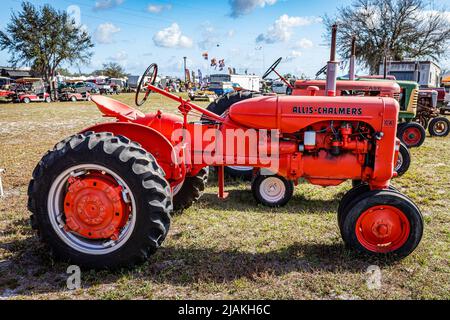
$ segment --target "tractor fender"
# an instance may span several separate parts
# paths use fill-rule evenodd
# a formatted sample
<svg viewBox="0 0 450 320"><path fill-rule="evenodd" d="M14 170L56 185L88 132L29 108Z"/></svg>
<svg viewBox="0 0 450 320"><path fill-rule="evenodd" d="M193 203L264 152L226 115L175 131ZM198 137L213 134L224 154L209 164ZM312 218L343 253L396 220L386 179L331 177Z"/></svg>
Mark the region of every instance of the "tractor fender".
<svg viewBox="0 0 450 320"><path fill-rule="evenodd" d="M96 125L83 130L81 133L90 132L109 132L117 136L118 135L124 136L132 141L140 144L145 150L153 155L166 174L166 178L171 184L175 185L185 179L186 171L186 167L182 158L176 151L174 147L169 140L156 130L139 124L120 122L114 122L110 123L105 123Z"/></svg>

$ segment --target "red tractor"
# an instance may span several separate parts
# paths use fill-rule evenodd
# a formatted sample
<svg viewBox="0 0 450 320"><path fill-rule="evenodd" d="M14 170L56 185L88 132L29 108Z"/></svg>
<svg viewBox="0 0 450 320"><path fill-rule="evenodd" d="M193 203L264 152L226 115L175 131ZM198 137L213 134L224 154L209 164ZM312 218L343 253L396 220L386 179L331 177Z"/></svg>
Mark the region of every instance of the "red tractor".
<svg viewBox="0 0 450 320"><path fill-rule="evenodd" d="M107 97L95 96L91 98L105 116L116 118L116 122L95 125L59 143L45 155L35 169L29 188L29 208L32 213L32 224L43 240L60 259L91 268L111 268L133 265L145 260L162 245L168 233L173 208L188 208L202 195L210 166L218 167L219 197L224 200L227 196L224 186L224 165L242 165L256 168L252 188L256 201L264 205L274 207L285 205L293 195L294 187L301 177L318 186L336 186L348 180L363 180L362 184L348 192L341 201L338 211L338 222L344 242L349 247L363 253L404 257L412 253L421 241L424 225L420 210L410 199L393 188L389 183L396 174L394 164L397 160L400 143L396 136L399 106L395 99L382 97L336 97L335 55L333 50L329 64L327 96L261 96L236 103L224 115L219 116L177 96L156 87L157 67L154 63L146 71L142 79L152 79L145 86L145 96L141 99L142 80L136 94L136 104L141 107L152 91L178 102L181 116L159 112L146 114ZM201 121L189 122L187 118L196 114L202 117ZM335 47L336 31L334 27L332 47Z"/></svg>

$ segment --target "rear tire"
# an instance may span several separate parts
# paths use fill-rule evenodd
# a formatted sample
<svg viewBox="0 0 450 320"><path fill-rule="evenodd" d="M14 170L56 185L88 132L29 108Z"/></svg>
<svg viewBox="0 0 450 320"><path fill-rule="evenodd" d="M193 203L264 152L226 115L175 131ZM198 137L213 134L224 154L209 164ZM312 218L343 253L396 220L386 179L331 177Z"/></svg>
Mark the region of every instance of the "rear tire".
<svg viewBox="0 0 450 320"><path fill-rule="evenodd" d="M343 219L341 232L345 243L348 247L364 254L376 255L378 256L387 254L402 258L411 254L418 246L422 238L424 225L423 218L420 211L414 203L407 197L399 193L391 191L374 191L363 194L350 208L348 212Z"/></svg>
<svg viewBox="0 0 450 320"><path fill-rule="evenodd" d="M424 143L426 136L426 131L419 123L411 122L410 123L406 123L399 126L398 131L398 137L401 141L403 143L409 148L415 148L420 147Z"/></svg>
<svg viewBox="0 0 450 320"><path fill-rule="evenodd" d="M22 101L23 103L28 104L32 101L28 98L24 98Z"/></svg>
<svg viewBox="0 0 450 320"><path fill-rule="evenodd" d="M431 136L436 137L446 137L449 135L450 131L450 121L445 117L439 117L432 120L429 125L429 132Z"/></svg>
<svg viewBox="0 0 450 320"><path fill-rule="evenodd" d="M94 133L90 132L71 137L56 145L54 149L46 154L33 172L33 179L30 183L28 192L29 198L28 206L31 213L32 226L38 231L41 241L46 244L57 258L83 267L96 269L130 267L144 261L161 246L169 231L172 207L172 199L170 186L163 176L162 171L153 157L139 146L126 138L108 133ZM87 239L71 230L67 229L66 212L65 208L56 208L67 205L53 190L60 190L63 197L71 180L66 180L65 175L71 172L78 173L74 168L79 167L99 166L112 173L126 185L123 190L129 191L130 215L126 228L127 236L120 241L119 237L116 243L110 244L110 239ZM92 170L82 176L87 177L93 176ZM63 214L55 219L56 211ZM104 203L95 204L101 208Z"/></svg>
<svg viewBox="0 0 450 320"><path fill-rule="evenodd" d="M186 178L181 189L174 197L174 210L179 212L187 209L191 207L195 203L200 200L206 188L207 183L209 174L209 168L207 167L201 170L195 177L190 177Z"/></svg>

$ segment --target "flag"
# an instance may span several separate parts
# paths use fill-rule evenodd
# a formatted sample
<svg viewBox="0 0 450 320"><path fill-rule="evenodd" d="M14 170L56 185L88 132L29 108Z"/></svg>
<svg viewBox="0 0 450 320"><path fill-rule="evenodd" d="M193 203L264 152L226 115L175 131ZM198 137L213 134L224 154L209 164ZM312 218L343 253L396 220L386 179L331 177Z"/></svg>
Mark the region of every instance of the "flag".
<svg viewBox="0 0 450 320"><path fill-rule="evenodd" d="M220 71L224 71L223 70L225 67L225 60L223 59L221 60L219 60L219 65Z"/></svg>

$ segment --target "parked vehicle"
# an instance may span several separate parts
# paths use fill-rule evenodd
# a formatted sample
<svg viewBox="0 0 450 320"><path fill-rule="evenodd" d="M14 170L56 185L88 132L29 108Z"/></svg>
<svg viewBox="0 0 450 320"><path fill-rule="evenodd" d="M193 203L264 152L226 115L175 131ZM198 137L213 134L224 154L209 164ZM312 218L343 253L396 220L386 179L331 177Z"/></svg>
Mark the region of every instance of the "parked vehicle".
<svg viewBox="0 0 450 320"><path fill-rule="evenodd" d="M46 88L45 84L43 80L39 78L24 78L16 80L14 88L14 95L13 99L14 101L27 104L33 102L45 102L49 103L52 101L50 95L46 92Z"/></svg>
<svg viewBox="0 0 450 320"><path fill-rule="evenodd" d="M231 82L211 82L209 86L208 90L213 92L218 96L226 95L226 94L234 92L234 90L233 86Z"/></svg>
<svg viewBox="0 0 450 320"><path fill-rule="evenodd" d="M288 86L282 81L275 81L272 85L272 91L277 94L287 94L288 90Z"/></svg>
<svg viewBox="0 0 450 320"><path fill-rule="evenodd" d="M61 101L69 101L73 102L82 101L91 101L91 94L87 92L82 93L74 92L65 92L61 94L60 95L59 97Z"/></svg>
<svg viewBox="0 0 450 320"><path fill-rule="evenodd" d="M59 259L77 265L90 268L116 268L133 265L145 261L160 248L168 235L174 206L184 210L199 199L204 191L210 165L218 167L218 193L220 199L226 199L224 172L224 165L251 164L255 158L247 148L236 157L235 151L236 139L216 139L214 146L221 156L206 161L209 150L210 141L198 144L194 139L183 140L188 133L192 138L197 130L213 129L215 135L229 136L228 131L235 130L257 135L260 156L270 149L278 154L279 168L274 169L271 162L257 161L252 189L256 202L271 207L285 206L293 197L295 184L301 179L323 187L339 185L348 180L361 180L361 184L350 191L342 198L337 213L337 222L345 245L360 254L401 259L413 253L423 238L424 222L419 207L409 198L391 186L391 180L396 174L394 167L399 154L400 141L395 137L398 118L398 101L388 97L336 97L331 89L326 96L256 97L234 104L229 113L219 116L156 86L157 64L152 64L144 74L154 80L147 84L143 98L139 85L135 100L137 106L143 106L151 91L179 103L180 117L158 111L145 114L118 101L97 95L92 99L104 115L118 120L92 126L59 143L41 159L34 171L28 190L29 196L28 206L32 214L32 226L40 233L40 238ZM329 70L336 70L336 27L334 27ZM210 122L192 123L188 120L195 112L209 118ZM336 78L334 72L327 72L328 82L334 89ZM181 136L173 136L174 128L185 130ZM268 130L276 130L276 136L268 136Z"/></svg>

